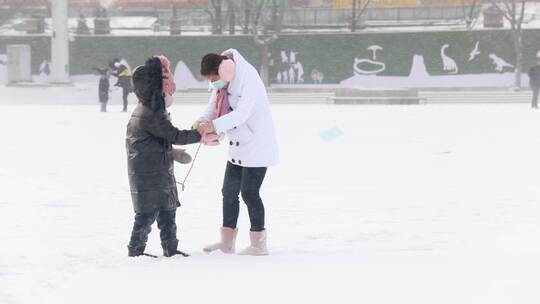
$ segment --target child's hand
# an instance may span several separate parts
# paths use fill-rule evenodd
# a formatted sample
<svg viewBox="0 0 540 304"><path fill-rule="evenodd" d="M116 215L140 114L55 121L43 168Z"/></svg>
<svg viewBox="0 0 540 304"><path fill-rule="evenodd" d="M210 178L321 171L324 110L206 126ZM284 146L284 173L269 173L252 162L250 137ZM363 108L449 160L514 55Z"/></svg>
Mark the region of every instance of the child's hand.
<svg viewBox="0 0 540 304"><path fill-rule="evenodd" d="M202 121L198 121L198 120L194 122L191 127L192 129L193 130L198 129L199 125L201 122Z"/></svg>
<svg viewBox="0 0 540 304"><path fill-rule="evenodd" d="M219 136L215 133L207 133L203 135L202 136L201 142L205 145L210 146L214 146L219 145Z"/></svg>
<svg viewBox="0 0 540 304"><path fill-rule="evenodd" d="M216 131L214 126L212 122L200 122L197 128L198 132L202 135L209 133L215 133Z"/></svg>

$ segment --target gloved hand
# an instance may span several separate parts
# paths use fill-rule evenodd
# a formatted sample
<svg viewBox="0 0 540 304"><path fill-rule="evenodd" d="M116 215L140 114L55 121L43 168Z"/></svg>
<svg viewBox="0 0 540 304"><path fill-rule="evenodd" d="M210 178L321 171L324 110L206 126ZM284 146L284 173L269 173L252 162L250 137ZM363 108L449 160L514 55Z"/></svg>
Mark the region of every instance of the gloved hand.
<svg viewBox="0 0 540 304"><path fill-rule="evenodd" d="M197 127L197 131L198 130L200 134L215 133L216 133L215 127L214 126L212 122L200 122Z"/></svg>
<svg viewBox="0 0 540 304"><path fill-rule="evenodd" d="M192 124L191 129L193 130L197 130L201 121L196 121Z"/></svg>
<svg viewBox="0 0 540 304"><path fill-rule="evenodd" d="M173 156L174 160L182 164L188 164L192 162L192 158L191 155L184 151L186 150L178 148L173 148L172 151Z"/></svg>
<svg viewBox="0 0 540 304"><path fill-rule="evenodd" d="M212 146L216 146L220 144L219 139L221 138L215 133L205 133L202 137L201 142L205 145Z"/></svg>

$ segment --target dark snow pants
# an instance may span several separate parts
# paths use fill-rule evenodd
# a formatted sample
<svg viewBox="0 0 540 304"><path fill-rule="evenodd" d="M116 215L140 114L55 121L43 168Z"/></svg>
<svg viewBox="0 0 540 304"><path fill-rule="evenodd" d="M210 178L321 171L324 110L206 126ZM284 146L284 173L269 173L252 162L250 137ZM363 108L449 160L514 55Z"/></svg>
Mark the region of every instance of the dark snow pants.
<svg viewBox="0 0 540 304"><path fill-rule="evenodd" d="M107 102L100 102L101 106L101 112L107 112Z"/></svg>
<svg viewBox="0 0 540 304"><path fill-rule="evenodd" d="M223 197L223 227L236 228L239 212L239 193L247 206L251 225L251 231L263 231L265 228L265 211L263 203L259 193L262 184L267 171L267 167L254 168L242 167L228 162L226 168L222 191Z"/></svg>
<svg viewBox="0 0 540 304"><path fill-rule="evenodd" d="M130 241L128 247L130 255L139 255L144 253L149 234L151 231L151 225L157 220L158 227L160 231L160 235L162 246L164 250L176 250L178 246L178 240L176 236L177 231L176 218L176 210L171 210L169 211L157 211L153 213L136 213L135 216L133 228Z"/></svg>
<svg viewBox="0 0 540 304"><path fill-rule="evenodd" d="M534 108L538 108L538 104L539 94L540 87L532 87L533 94L532 101L532 107Z"/></svg>

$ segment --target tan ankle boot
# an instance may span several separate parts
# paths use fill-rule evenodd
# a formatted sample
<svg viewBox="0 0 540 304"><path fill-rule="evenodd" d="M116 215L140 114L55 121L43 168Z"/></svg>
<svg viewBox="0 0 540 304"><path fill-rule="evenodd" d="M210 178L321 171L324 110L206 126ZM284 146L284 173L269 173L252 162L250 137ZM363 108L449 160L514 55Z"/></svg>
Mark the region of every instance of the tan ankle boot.
<svg viewBox="0 0 540 304"><path fill-rule="evenodd" d="M269 254L267 247L267 232L268 231L264 230L259 232L250 231L250 237L251 245L242 251L237 254L241 255L263 256Z"/></svg>
<svg viewBox="0 0 540 304"><path fill-rule="evenodd" d="M208 246L202 249L204 252L209 254L210 253L217 250L221 250L222 252L227 254L231 254L235 253L235 243L238 229L234 229L226 227L221 227L221 241L217 243Z"/></svg>

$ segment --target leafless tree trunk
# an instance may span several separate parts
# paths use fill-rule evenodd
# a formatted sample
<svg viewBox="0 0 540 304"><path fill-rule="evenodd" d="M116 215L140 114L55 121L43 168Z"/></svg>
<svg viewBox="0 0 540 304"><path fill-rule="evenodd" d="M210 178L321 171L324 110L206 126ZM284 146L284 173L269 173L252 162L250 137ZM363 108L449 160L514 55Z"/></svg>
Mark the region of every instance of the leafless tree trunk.
<svg viewBox="0 0 540 304"><path fill-rule="evenodd" d="M212 8L213 8L214 12L214 19L213 34L222 34L223 32L223 0L210 0Z"/></svg>
<svg viewBox="0 0 540 304"><path fill-rule="evenodd" d="M269 68L270 56L269 58L270 45L278 39L282 29L283 17L286 5L286 0L270 0L269 2L271 10L269 17L267 11L266 0L253 0L253 15L252 32L256 45L259 47L261 59L261 64L259 73L266 87L270 85L269 74Z"/></svg>
<svg viewBox="0 0 540 304"><path fill-rule="evenodd" d="M18 14L24 12L24 10L29 8L29 3L24 1L16 1L0 0L0 8L2 8L0 12L0 25L2 25ZM51 5L50 0L41 0L38 2L33 3L33 5L40 4L45 8L46 13L46 17L51 17Z"/></svg>
<svg viewBox="0 0 540 304"><path fill-rule="evenodd" d="M0 12L0 25L2 25L10 19L8 18L14 14L11 13L11 9L7 7L3 7L5 6L7 1L5 0L0 0L0 7L2 7L1 11Z"/></svg>
<svg viewBox="0 0 540 304"><path fill-rule="evenodd" d="M357 23L357 0L352 0L352 7L351 24L351 31L354 32L356 31Z"/></svg>
<svg viewBox="0 0 540 304"><path fill-rule="evenodd" d="M229 28L229 33L230 35L234 35L236 31L236 11L237 7L235 3L235 0L227 0L227 8Z"/></svg>
<svg viewBox="0 0 540 304"><path fill-rule="evenodd" d="M242 3L242 5L244 9L243 31L243 34L249 34L250 25L251 21L252 1L253 0L243 0Z"/></svg>
<svg viewBox="0 0 540 304"><path fill-rule="evenodd" d="M47 13L47 17L52 18L52 6L51 1L54 1L52 0L43 0Z"/></svg>
<svg viewBox="0 0 540 304"><path fill-rule="evenodd" d="M483 2L483 0L473 0L467 10L467 4L466 0L462 0L462 7L464 15L467 28L468 29L472 29L477 19L479 10L482 6Z"/></svg>
<svg viewBox="0 0 540 304"><path fill-rule="evenodd" d="M195 7L201 9L209 15L211 21L212 27L212 34L223 34L223 0L208 0L208 6L202 6L196 2L189 0L188 2Z"/></svg>
<svg viewBox="0 0 540 304"><path fill-rule="evenodd" d="M516 54L515 77L514 86L519 89L521 86L521 76L523 68L523 31L522 27L524 20L527 0L503 0L499 2L495 0L491 0L493 5L501 12L504 18L510 22L512 35L514 46L514 50Z"/></svg>
<svg viewBox="0 0 540 304"><path fill-rule="evenodd" d="M360 11L358 11L357 6L359 0L352 0L352 4L351 25L351 32L356 32L357 27L358 23L358 19L362 17L366 11L366 10L368 6L371 2L371 0L367 0L363 1Z"/></svg>

